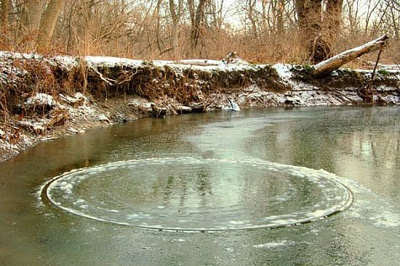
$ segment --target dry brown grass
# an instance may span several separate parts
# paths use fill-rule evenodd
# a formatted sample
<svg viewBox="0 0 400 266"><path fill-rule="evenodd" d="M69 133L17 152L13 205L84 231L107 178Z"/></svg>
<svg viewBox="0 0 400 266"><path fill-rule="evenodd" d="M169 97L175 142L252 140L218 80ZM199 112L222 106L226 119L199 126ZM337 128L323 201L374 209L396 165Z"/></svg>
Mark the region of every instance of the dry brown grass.
<svg viewBox="0 0 400 266"><path fill-rule="evenodd" d="M246 34L221 32L215 33L211 32L203 36L204 40L199 47L197 58L215 59L220 60L228 53L235 50L239 56L252 63L278 63L309 64L307 53L304 49L301 39L296 31L292 31L279 35L272 35L256 38ZM127 43L126 40L114 40L110 42L93 42L89 41L80 43L78 47L71 51L67 51L63 50L61 44L50 53L69 54L81 56L88 55L102 55L137 59L154 60L160 59L167 60L176 60L193 58L190 48L190 44L187 38L189 32L182 30L179 42L179 46L177 51L166 51L161 52L155 47L152 49L134 49L135 45ZM332 48L332 53L336 54L367 42L378 36L365 36L361 34L360 35L344 36L339 36ZM393 40L388 48L386 48L382 56L382 62L389 64L400 62L400 42ZM371 53L347 65L348 67L359 68L366 67L365 61L376 61L376 53ZM140 46L138 43L136 47Z"/></svg>

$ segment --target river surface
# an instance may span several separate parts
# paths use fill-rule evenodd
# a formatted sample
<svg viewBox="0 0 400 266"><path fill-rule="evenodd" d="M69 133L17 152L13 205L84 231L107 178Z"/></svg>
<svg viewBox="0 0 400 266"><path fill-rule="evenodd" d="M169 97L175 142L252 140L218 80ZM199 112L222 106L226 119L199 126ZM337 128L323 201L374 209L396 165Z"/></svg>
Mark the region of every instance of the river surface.
<svg viewBox="0 0 400 266"><path fill-rule="evenodd" d="M278 109L186 115L159 120L147 119L103 129L92 130L83 135L72 136L40 144L10 161L0 164L0 265L399 265L400 256L400 108L393 107L365 108L342 107L334 108Z"/></svg>

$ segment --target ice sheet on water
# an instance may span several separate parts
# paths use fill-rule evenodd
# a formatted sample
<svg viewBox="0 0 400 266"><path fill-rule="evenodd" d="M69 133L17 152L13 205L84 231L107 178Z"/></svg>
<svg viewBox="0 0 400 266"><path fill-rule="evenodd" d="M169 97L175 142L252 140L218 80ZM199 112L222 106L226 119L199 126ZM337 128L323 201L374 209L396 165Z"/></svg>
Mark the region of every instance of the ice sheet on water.
<svg viewBox="0 0 400 266"><path fill-rule="evenodd" d="M377 227L383 228L396 227L400 227L400 213L397 208L385 199L375 193L369 189L362 186L353 180L347 179L343 179L343 183L350 188L353 193L356 200L354 201L352 206L344 213L345 217L356 219L369 220L371 224Z"/></svg>
<svg viewBox="0 0 400 266"><path fill-rule="evenodd" d="M283 247L290 246L295 244L295 242L286 240L284 240L277 242L273 242L265 243L261 244L253 245L254 248L263 249L269 249Z"/></svg>
<svg viewBox="0 0 400 266"><path fill-rule="evenodd" d="M151 229L197 231L211 231L265 228L272 228L299 224L323 218L332 213L346 209L350 204L352 199L346 189L337 181L337 177L327 172L292 166L283 165L260 160L242 160L238 161L223 159L201 159L189 157L181 157L177 158L154 158L116 162L89 168L85 168L64 174L48 182L48 186L43 186L42 189L47 188L45 192L48 200L65 211L87 218L124 225L145 227ZM224 211L206 225L194 216L188 216L182 227L182 221L171 220L165 217L163 205L156 205L153 209L146 207L142 212L134 208L129 210L121 209L112 202L95 201L92 196L96 194L80 193L80 184L91 180L95 177L111 171L126 169L130 171L149 166L178 165L177 169L187 169L192 172L194 167L205 165L203 164L228 167L249 167L255 171L262 171L264 177L266 171L282 171L293 176L296 171L306 172L308 175L298 175L302 178L308 179L313 183L318 177L320 181L329 184L330 194L322 192L318 201L307 204L298 209L291 210L283 213L279 213L275 216L261 217L254 219L248 216L237 217L237 209L235 209L236 220L232 220L232 213L222 205L218 208ZM338 200L334 197L337 193L344 194ZM270 196L270 203L281 201L274 201L274 196ZM165 224L154 224L155 219L159 223ZM319 202L323 201L323 207ZM106 179L108 174L103 175ZM154 212L155 208L159 211ZM87 199L82 201L83 197Z"/></svg>

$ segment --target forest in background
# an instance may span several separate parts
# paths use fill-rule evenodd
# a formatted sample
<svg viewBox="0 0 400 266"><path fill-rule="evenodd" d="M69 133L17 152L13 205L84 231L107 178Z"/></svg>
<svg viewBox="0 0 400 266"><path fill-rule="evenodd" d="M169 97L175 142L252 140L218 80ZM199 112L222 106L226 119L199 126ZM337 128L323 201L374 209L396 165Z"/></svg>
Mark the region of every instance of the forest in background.
<svg viewBox="0 0 400 266"><path fill-rule="evenodd" d="M397 63L400 59L399 47L400 43L400 0L1 0L1 27L0 50L24 52L38 52L43 54L92 55L101 55L145 59L174 59L197 58L220 59L231 51L236 51L242 58L255 63L272 63L276 62L299 63L315 63L343 50L362 44L382 34L388 34L392 40L382 58L388 63ZM352 64L362 66L364 62L375 59L375 55L371 54Z"/></svg>

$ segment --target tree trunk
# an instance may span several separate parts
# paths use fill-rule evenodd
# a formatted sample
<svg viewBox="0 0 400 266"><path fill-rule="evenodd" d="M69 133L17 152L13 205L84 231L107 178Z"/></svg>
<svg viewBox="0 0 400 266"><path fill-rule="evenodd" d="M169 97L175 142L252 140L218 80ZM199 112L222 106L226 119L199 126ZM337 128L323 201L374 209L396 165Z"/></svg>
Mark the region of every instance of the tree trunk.
<svg viewBox="0 0 400 266"><path fill-rule="evenodd" d="M27 34L37 34L39 27L44 4L46 2L43 0L25 0L25 2L22 17L22 23Z"/></svg>
<svg viewBox="0 0 400 266"><path fill-rule="evenodd" d="M174 59L178 59L178 30L180 18L182 10L182 0L178 0L178 8L177 5L176 7L175 0L169 0L170 16L171 14L172 22L171 43Z"/></svg>
<svg viewBox="0 0 400 266"><path fill-rule="evenodd" d="M313 75L318 77L326 75L335 70L339 68L343 65L367 53L375 51L379 49L383 46L387 44L388 38L385 34L384 36L363 45L341 53L333 57L314 66Z"/></svg>
<svg viewBox="0 0 400 266"><path fill-rule="evenodd" d="M318 35L320 31L321 27L322 19L321 15L322 9L322 4L321 0L296 0L296 9L298 17L298 22L300 33L304 34L304 36L308 40L314 39L314 37Z"/></svg>
<svg viewBox="0 0 400 266"><path fill-rule="evenodd" d="M305 1L307 0L296 0L295 3L296 10L298 21L298 26L300 33L305 31L306 25L305 11L304 9Z"/></svg>
<svg viewBox="0 0 400 266"><path fill-rule="evenodd" d="M8 30L8 17L10 9L10 0L2 0L1 3L1 12L0 16L1 22L1 30L4 35L7 34Z"/></svg>
<svg viewBox="0 0 400 266"><path fill-rule="evenodd" d="M51 39L53 35L57 20L60 13L63 7L65 0L51 0L43 14L40 25L39 32L37 48L37 51L41 53L46 52L49 46Z"/></svg>
<svg viewBox="0 0 400 266"><path fill-rule="evenodd" d="M278 34L280 35L284 33L284 19L285 5L284 1L277 1L279 2L275 3L276 7L275 6L277 16L276 21L276 29Z"/></svg>
<svg viewBox="0 0 400 266"><path fill-rule="evenodd" d="M189 12L190 10L192 24L191 29L191 45L192 55L197 55L198 46L201 33L201 24L204 19L204 17L205 5L207 0L199 0L199 2L196 9L194 9L194 4L193 0L188 0L189 6Z"/></svg>
<svg viewBox="0 0 400 266"><path fill-rule="evenodd" d="M156 36L156 40L159 52L160 52L160 55L163 52L162 47L160 29L161 22L160 21L160 9L162 0L157 0L156 6L154 11L153 14L153 20L155 17L156 23L156 27L155 31Z"/></svg>
<svg viewBox="0 0 400 266"><path fill-rule="evenodd" d="M309 57L309 61L314 64L322 61L329 57L330 53L330 49L329 45L322 37L322 0L296 0L296 9L298 17L299 33L302 38L302 42L308 53Z"/></svg>
<svg viewBox="0 0 400 266"><path fill-rule="evenodd" d="M324 19L324 24L327 30L327 34L328 42L332 43L335 38L337 34L337 32L340 32L342 23L342 14L343 0L328 0L326 6L326 13Z"/></svg>
<svg viewBox="0 0 400 266"><path fill-rule="evenodd" d="M258 36L257 27L256 19L254 17L254 11L256 3L256 1L254 0L249 0L248 5L248 17L251 23L252 32L255 38L259 37Z"/></svg>

